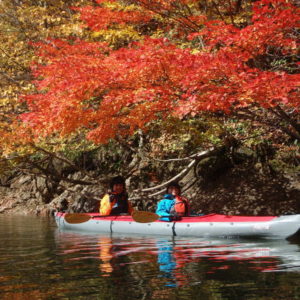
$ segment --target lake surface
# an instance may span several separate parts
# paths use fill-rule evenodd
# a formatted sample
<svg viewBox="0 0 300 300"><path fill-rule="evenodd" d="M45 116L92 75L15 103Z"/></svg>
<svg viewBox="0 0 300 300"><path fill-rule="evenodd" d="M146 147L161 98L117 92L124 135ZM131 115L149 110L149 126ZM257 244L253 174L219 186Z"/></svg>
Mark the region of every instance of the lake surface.
<svg viewBox="0 0 300 300"><path fill-rule="evenodd" d="M211 300L230 299L300 299L300 238L291 241L283 240L249 240L182 238L151 236L131 236L88 234L58 230L53 219L23 216L0 216L0 299L129 299L207 299Z"/></svg>

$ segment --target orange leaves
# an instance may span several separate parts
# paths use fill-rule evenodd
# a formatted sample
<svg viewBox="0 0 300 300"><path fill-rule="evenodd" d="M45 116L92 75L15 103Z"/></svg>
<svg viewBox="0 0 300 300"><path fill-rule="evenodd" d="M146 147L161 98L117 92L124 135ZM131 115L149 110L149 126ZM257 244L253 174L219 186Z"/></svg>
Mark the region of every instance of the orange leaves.
<svg viewBox="0 0 300 300"><path fill-rule="evenodd" d="M300 105L299 90L300 79L299 75L290 75L283 73L277 73L265 71L257 74L253 80L248 82L243 86L248 95L263 107L268 108L280 105L283 105L287 107L299 109Z"/></svg>
<svg viewBox="0 0 300 300"><path fill-rule="evenodd" d="M266 54L270 47L281 47L292 53L295 49L296 39L293 35L293 29L299 20L289 5L279 7L280 0L276 0L276 8L264 7L268 2L264 0L256 2L252 24L241 28L226 24L219 20L208 21L201 16L190 20L202 22L204 29L189 36L191 40L197 36L204 39L203 51L193 52L189 47L179 47L178 43L166 38L156 38L146 37L142 40L115 50L103 43L75 40L71 44L57 40L49 40L44 43L37 44L39 57L45 64L37 64L33 67L38 93L25 98L31 113L22 116L24 122L32 127L37 135L42 134L49 135L54 132L68 134L82 128L89 131L88 138L97 143L104 143L115 136L132 134L138 128L145 129L150 122L171 115L181 118L189 114L194 116L205 111L222 111L228 113L253 104L265 108L283 105L299 109L299 75L261 68L252 62L257 56ZM139 10L118 8L117 1L98 1L99 7L87 7L78 9L92 30L104 29L117 24L147 22L151 14L141 14ZM166 9L172 6L174 1L155 1ZM183 39L182 44L189 42Z"/></svg>
<svg viewBox="0 0 300 300"><path fill-rule="evenodd" d="M73 8L81 13L81 19L86 23L88 27L94 31L98 31L103 29L107 29L112 26L127 24L135 24L144 23L148 22L151 18L151 14L146 14L142 12L135 10L125 10L125 8L122 9L122 6L112 6L108 4L117 2L115 1L98 1L99 5L100 4L106 3L106 6L96 7L88 6L81 8Z"/></svg>
<svg viewBox="0 0 300 300"><path fill-rule="evenodd" d="M295 53L295 43L297 43L298 38L295 34L295 29L300 25L300 9L293 6L284 0L268 1L270 0L262 0L254 3L252 21L253 23L240 30L232 25L227 25L222 21L215 20L206 22L204 30L201 33L205 40L211 47L220 46L231 47L231 51L244 54L244 59L247 60L252 57L263 54L272 46L282 48L289 52Z"/></svg>
<svg viewBox="0 0 300 300"><path fill-rule="evenodd" d="M79 127L88 126L91 118L91 110L85 104L83 100L88 99L94 96L96 90L104 90L106 85L105 78L107 71L103 62L104 55L102 52L107 50L105 45L97 43L78 42L72 45L61 42L52 41L48 44L39 44L39 53L41 57L51 63L36 66L35 75L41 79L36 81L37 89L40 93L31 95L25 97L28 106L31 111L30 115L26 115L26 120L37 130L42 127L48 128L42 131L47 134L55 131L59 131L63 134L69 133L75 130Z"/></svg>

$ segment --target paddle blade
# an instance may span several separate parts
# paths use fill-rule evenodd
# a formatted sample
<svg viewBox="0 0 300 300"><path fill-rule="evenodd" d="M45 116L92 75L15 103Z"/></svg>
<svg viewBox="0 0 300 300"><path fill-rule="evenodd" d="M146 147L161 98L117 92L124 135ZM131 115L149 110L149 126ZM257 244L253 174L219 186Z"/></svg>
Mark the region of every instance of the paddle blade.
<svg viewBox="0 0 300 300"><path fill-rule="evenodd" d="M141 211L134 211L132 214L132 218L133 218L135 222L144 223L148 223L156 221L159 217L157 214L151 212Z"/></svg>
<svg viewBox="0 0 300 300"><path fill-rule="evenodd" d="M81 213L69 213L71 214L66 214L64 217L66 222L70 224L77 224L85 222L89 220L90 220L91 216L87 214Z"/></svg>

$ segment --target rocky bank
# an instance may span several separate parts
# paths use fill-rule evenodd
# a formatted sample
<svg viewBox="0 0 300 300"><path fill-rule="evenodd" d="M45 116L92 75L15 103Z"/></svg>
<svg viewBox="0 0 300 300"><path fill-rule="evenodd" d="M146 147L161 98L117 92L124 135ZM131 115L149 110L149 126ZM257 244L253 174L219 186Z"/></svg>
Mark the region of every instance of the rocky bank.
<svg viewBox="0 0 300 300"><path fill-rule="evenodd" d="M234 166L223 162L220 166L209 158L198 163L196 167L185 174L179 181L183 188L183 194L190 199L192 208L195 213L217 213L251 215L275 215L295 213L300 213L300 175L295 173L276 173L264 172L260 165L242 165ZM19 214L52 215L55 211L84 212L98 211L99 201L107 189L107 184L101 182L87 185L70 183L65 181L50 182L46 177L15 172L12 176L0 177L0 214ZM141 192L140 186L149 187L154 187L161 184L153 174L144 179L140 172L132 175L127 178L129 196L134 207L141 210L155 211L156 204L160 199L162 194L155 196L150 196L150 192ZM89 177L97 178L99 171L92 170L87 172L73 171L66 177L73 182L87 181ZM173 168L160 168L161 172L165 171L169 175L176 173ZM114 176L118 174L110 174Z"/></svg>

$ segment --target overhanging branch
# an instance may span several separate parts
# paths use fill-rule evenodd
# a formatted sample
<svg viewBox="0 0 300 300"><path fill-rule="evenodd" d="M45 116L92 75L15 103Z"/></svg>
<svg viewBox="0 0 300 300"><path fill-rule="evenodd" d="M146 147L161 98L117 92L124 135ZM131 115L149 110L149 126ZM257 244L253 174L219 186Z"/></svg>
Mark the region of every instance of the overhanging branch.
<svg viewBox="0 0 300 300"><path fill-rule="evenodd" d="M140 189L134 190L134 192L149 192L157 190L167 186L167 185L176 180L178 180L186 175L193 166L194 168L195 163L199 160L215 154L219 152L222 148L211 148L211 149L197 153L187 158L181 159L183 160L188 159L192 159L192 160L186 168L185 168L179 173L167 181L159 185L150 188ZM158 191L160 192L156 192L150 196L154 196L162 193L162 191Z"/></svg>

